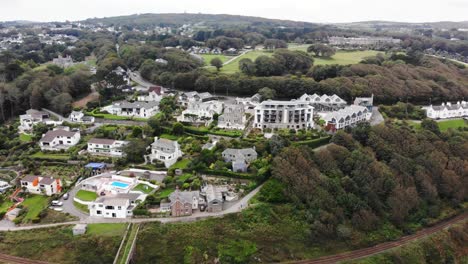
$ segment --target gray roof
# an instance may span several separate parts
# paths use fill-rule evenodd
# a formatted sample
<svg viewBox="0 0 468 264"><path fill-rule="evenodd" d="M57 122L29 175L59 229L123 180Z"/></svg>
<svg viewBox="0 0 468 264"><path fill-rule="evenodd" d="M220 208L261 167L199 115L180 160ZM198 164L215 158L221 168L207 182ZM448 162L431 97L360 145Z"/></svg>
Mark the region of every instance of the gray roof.
<svg viewBox="0 0 468 264"><path fill-rule="evenodd" d="M157 148L161 148L162 150L166 150L168 149L173 152L176 148L178 144L176 141L174 141L167 139L162 138L158 138L153 144L152 142L152 147Z"/></svg>
<svg viewBox="0 0 468 264"><path fill-rule="evenodd" d="M26 111L26 114L29 115L34 118L42 118L44 116L49 116L49 113L45 112L46 111L41 111L34 109L30 109Z"/></svg>
<svg viewBox="0 0 468 264"><path fill-rule="evenodd" d="M97 144L112 145L117 140L111 139L94 138L93 138L89 140L88 143Z"/></svg>
<svg viewBox="0 0 468 264"><path fill-rule="evenodd" d="M140 101L130 102L126 101L122 101L122 102L115 103L114 102L113 107L122 108L130 108L134 109L137 108L141 109L142 108L147 109L151 109L159 106L159 102L157 101L148 101L150 102Z"/></svg>
<svg viewBox="0 0 468 264"><path fill-rule="evenodd" d="M29 175L25 176L25 177L21 179L21 181L30 182L32 182L38 178L38 176L30 175Z"/></svg>
<svg viewBox="0 0 468 264"><path fill-rule="evenodd" d="M444 105L436 106L432 106L433 109L439 111L444 109L447 108L447 110L455 110L464 109L468 109L468 104L442 104Z"/></svg>
<svg viewBox="0 0 468 264"><path fill-rule="evenodd" d="M227 154L228 155L234 155L236 156L240 155L245 156L250 154L251 155L257 155L257 153L253 148L235 149L227 148L229 149L225 149L222 153L223 155Z"/></svg>
<svg viewBox="0 0 468 264"><path fill-rule="evenodd" d="M50 177L45 177L41 180L40 180L39 184L44 184L48 185L53 183L55 180L54 178Z"/></svg>
<svg viewBox="0 0 468 264"><path fill-rule="evenodd" d="M208 203L209 203L214 200L218 200L221 201L223 200L222 193L223 189L216 186L210 184L205 187L204 190L206 194L206 198Z"/></svg>
<svg viewBox="0 0 468 264"><path fill-rule="evenodd" d="M171 204L178 200L182 202L183 203L192 203L193 199L193 197L196 197L198 200L199 195L199 191L185 191L175 190L169 197Z"/></svg>
<svg viewBox="0 0 468 264"><path fill-rule="evenodd" d="M50 142L54 140L55 138L60 136L63 137L71 137L75 136L75 135L80 132L67 131L62 129L59 129L55 130L49 131L41 138L40 142Z"/></svg>

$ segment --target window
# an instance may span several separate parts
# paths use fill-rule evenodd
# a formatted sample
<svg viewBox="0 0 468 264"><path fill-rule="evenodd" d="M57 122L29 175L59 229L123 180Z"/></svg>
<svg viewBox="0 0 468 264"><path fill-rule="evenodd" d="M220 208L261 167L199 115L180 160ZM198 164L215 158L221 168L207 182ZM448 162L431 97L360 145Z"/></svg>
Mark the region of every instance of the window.
<svg viewBox="0 0 468 264"><path fill-rule="evenodd" d="M102 211L98 210L97 209L96 214L101 215L102 213Z"/></svg>

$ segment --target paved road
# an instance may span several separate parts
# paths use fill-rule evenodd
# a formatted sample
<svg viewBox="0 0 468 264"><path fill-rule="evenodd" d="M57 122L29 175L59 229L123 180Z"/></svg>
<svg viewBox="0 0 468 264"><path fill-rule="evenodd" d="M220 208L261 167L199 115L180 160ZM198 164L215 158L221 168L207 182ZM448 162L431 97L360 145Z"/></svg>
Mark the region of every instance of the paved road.
<svg viewBox="0 0 468 264"><path fill-rule="evenodd" d="M372 116L370 122L371 126L374 126L384 122L384 118L380 112L379 111L377 106L374 106L372 112Z"/></svg>

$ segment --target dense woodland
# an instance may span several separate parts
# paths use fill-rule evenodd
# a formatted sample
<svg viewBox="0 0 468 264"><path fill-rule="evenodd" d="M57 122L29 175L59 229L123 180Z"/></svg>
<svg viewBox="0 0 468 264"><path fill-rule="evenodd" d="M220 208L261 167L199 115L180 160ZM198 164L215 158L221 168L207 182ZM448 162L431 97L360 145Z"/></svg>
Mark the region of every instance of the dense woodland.
<svg viewBox="0 0 468 264"><path fill-rule="evenodd" d="M286 148L274 159L272 171L273 177L279 182L288 201L305 210L313 239L344 239L355 240L369 231L384 228L389 225L405 231L416 225L425 225L433 218L439 218L447 208L458 209L468 198L468 176L467 172L468 140L466 133L455 131L441 133L434 121L424 121L421 130L415 132L406 125L398 126L390 122L372 128L365 124L354 128L351 135L340 131L331 139L334 144L319 152L312 153L310 149L293 147ZM274 195L271 199L281 199Z"/></svg>

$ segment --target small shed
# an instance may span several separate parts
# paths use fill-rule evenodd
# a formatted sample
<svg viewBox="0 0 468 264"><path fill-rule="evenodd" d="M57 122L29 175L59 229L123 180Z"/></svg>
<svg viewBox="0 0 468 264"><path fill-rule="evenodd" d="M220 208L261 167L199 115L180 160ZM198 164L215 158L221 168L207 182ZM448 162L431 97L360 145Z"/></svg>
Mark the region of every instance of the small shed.
<svg viewBox="0 0 468 264"><path fill-rule="evenodd" d="M72 230L73 234L73 235L77 236L75 235L81 235L85 234L87 229L87 225L85 224L78 224L74 226Z"/></svg>

